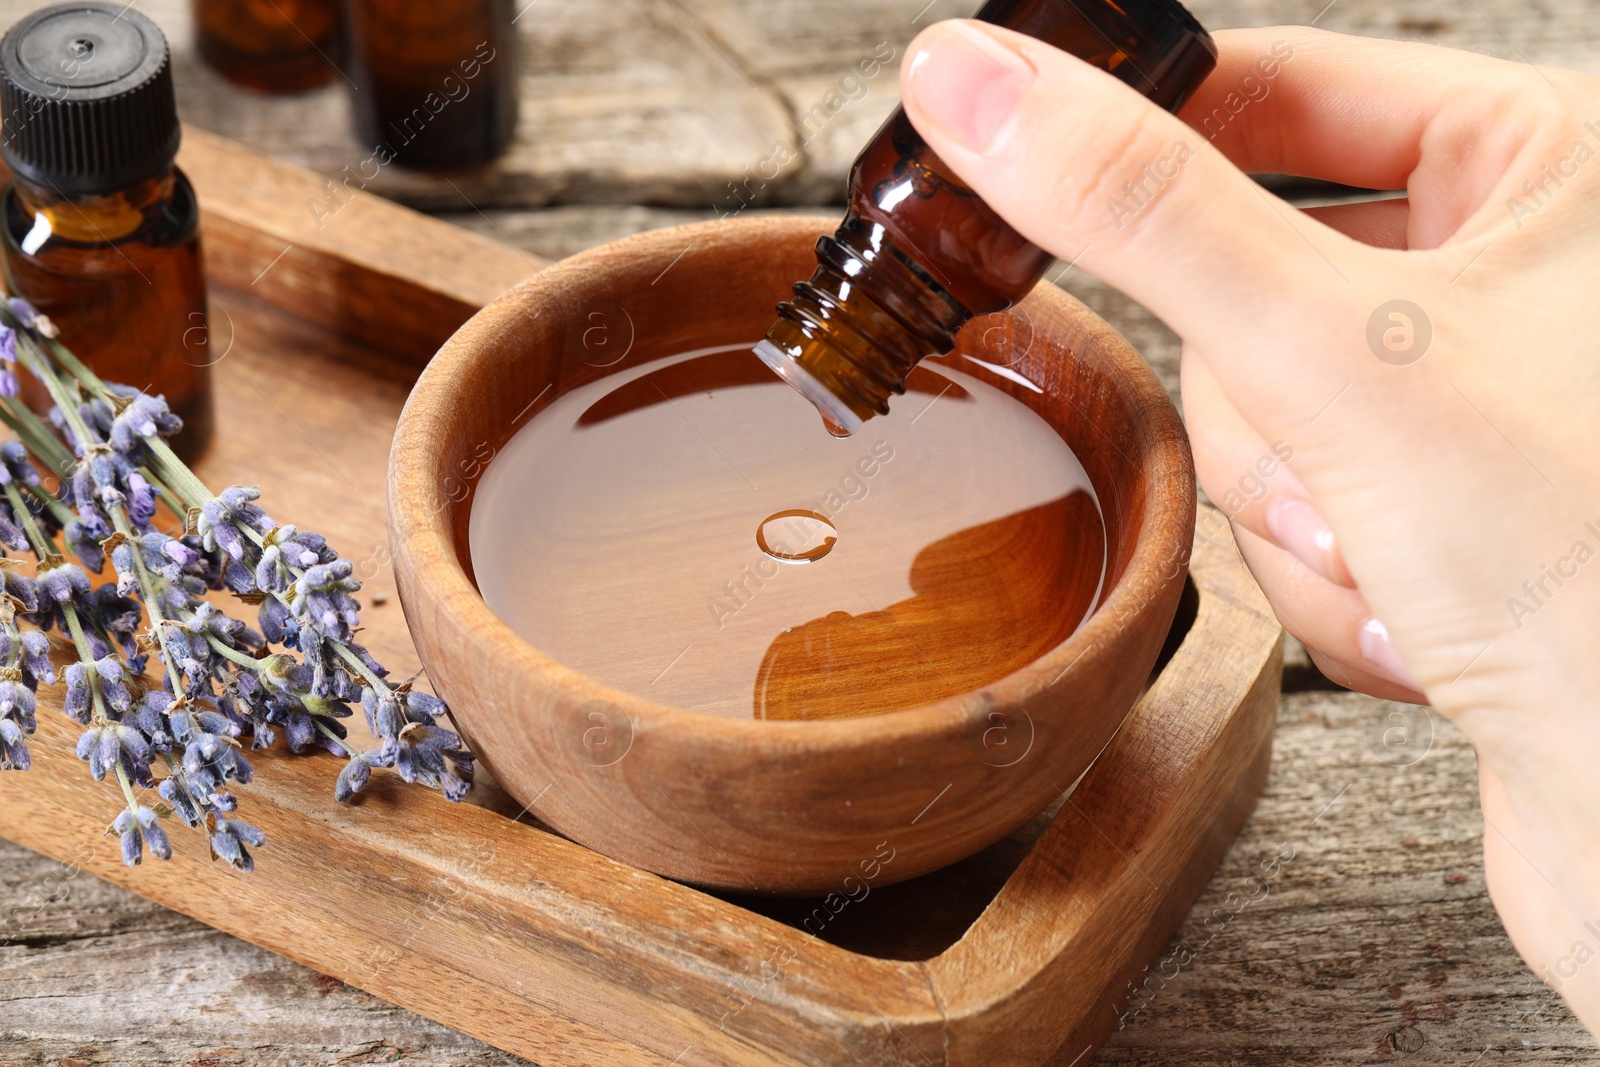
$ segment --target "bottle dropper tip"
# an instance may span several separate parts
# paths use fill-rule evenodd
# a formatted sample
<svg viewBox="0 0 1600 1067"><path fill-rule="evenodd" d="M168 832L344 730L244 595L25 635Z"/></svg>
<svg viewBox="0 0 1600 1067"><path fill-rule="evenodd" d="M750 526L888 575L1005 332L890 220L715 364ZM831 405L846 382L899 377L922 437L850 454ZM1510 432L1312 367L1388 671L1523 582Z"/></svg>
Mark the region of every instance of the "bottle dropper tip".
<svg viewBox="0 0 1600 1067"><path fill-rule="evenodd" d="M754 352L770 369L812 403L821 414L828 432L836 437L848 437L860 430L864 421L838 397L795 361L791 356L769 340L764 339L754 347Z"/></svg>

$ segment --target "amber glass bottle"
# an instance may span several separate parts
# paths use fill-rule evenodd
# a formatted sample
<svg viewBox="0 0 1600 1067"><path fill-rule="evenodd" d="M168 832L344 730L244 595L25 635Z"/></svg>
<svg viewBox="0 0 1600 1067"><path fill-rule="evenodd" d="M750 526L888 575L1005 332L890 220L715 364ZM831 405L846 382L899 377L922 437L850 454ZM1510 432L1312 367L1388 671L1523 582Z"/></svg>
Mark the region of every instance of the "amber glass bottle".
<svg viewBox="0 0 1600 1067"><path fill-rule="evenodd" d="M210 66L235 84L264 92L291 93L305 91L325 84L337 74L333 59L337 46L338 0L192 0L198 51Z"/></svg>
<svg viewBox="0 0 1600 1067"><path fill-rule="evenodd" d="M166 40L152 21L122 4L81 0L32 13L0 38L0 104L6 117L0 151L14 175L3 195L3 265L7 290L25 299L57 324L62 342L104 378L163 395L186 425L173 444L190 457L203 448L213 429L205 291L200 255L198 210L193 189L174 163L180 137ZM49 401L30 379L29 402L45 409Z"/></svg>
<svg viewBox="0 0 1600 1067"><path fill-rule="evenodd" d="M1033 289L1052 259L1011 228L931 151L899 108L856 160L850 176L848 214L835 234L818 241L818 269L809 282L797 283L793 301L779 305L779 318L756 350L773 370L813 401L836 432L853 432L865 420L888 411L889 396L904 393L904 379L922 358L952 350L955 333L973 317L1006 309ZM1106 70L1167 109L1176 110L1215 66L1216 50L1208 34L1182 6L1172 0L989 0L975 17L1040 39Z"/></svg>
<svg viewBox="0 0 1600 1067"><path fill-rule="evenodd" d="M350 74L358 87L353 96L358 135L364 143L404 166L430 170L467 168L489 163L504 153L514 134L517 112L517 63L513 0L344 0Z"/></svg>

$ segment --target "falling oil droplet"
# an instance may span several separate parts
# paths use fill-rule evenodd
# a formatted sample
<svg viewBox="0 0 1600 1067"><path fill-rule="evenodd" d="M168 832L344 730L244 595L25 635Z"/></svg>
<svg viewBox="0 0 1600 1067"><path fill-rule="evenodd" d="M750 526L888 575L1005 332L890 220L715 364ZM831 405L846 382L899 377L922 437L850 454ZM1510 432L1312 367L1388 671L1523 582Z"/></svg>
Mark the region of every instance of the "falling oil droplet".
<svg viewBox="0 0 1600 1067"><path fill-rule="evenodd" d="M845 426L837 422L828 415L824 413L822 419L824 426L829 434L836 438L848 438L852 436L851 430Z"/></svg>
<svg viewBox="0 0 1600 1067"><path fill-rule="evenodd" d="M815 511L796 509L783 511L770 516L759 525L756 534L757 545L766 554L779 562L795 564L810 563L821 559L832 551L837 542L836 529L828 519Z"/></svg>

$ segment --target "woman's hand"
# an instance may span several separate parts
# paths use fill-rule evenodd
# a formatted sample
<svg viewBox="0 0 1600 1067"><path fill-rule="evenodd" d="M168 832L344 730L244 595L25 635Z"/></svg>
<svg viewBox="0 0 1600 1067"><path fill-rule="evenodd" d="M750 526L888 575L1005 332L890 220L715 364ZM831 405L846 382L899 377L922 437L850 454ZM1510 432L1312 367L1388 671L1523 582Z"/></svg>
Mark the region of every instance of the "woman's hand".
<svg viewBox="0 0 1600 1067"><path fill-rule="evenodd" d="M1600 955L1600 863L1600 307L1600 80L1440 49L1290 28L1219 33L1220 66L1176 119L1108 75L1033 39L979 23L943 22L917 38L901 74L907 112L933 148L1023 235L1141 301L1182 335L1184 401L1203 486L1231 516L1243 554L1281 619L1332 677L1380 697L1430 701L1465 732L1479 750L1488 885L1514 942L1538 974L1562 990L1591 1031L1600 1026L1600 962L1574 963L1577 943ZM1257 187L1244 172L1279 172L1409 193L1405 200L1301 212ZM1263 457L1293 455L1257 500L1237 492Z"/></svg>

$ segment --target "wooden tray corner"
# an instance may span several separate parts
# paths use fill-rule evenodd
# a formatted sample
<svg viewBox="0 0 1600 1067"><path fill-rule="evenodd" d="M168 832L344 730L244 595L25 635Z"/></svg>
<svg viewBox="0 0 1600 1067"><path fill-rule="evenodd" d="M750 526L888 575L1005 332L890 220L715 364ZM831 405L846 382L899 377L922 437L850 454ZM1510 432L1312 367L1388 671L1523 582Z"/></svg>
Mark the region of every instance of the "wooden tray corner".
<svg viewBox="0 0 1600 1067"><path fill-rule="evenodd" d="M0 835L543 1065L1018 1065L1086 1063L1115 1025L1129 986L1166 945L1252 809L1267 775L1281 666L1282 634L1215 512L1202 511L1185 604L1168 658L1121 731L1076 788L1014 836L953 868L861 896L796 902L715 896L612 862L505 810L461 804L378 780L353 810L332 801L333 758L257 753L257 780L241 792L241 814L269 835L251 876L210 861L199 834L174 831L174 860L125 869L104 824L117 803L83 771L56 692L42 692L33 770L0 776ZM201 195L214 304L232 326L234 347L218 367L220 440L199 471L211 484L259 483L268 512L312 520L356 563L369 591L390 601L366 610L370 647L397 672L415 666L384 546L384 469L396 416L420 364L472 311L539 265L509 248L368 196L317 226L303 199L321 194L325 179L259 157L222 139L189 131L183 160Z"/></svg>

